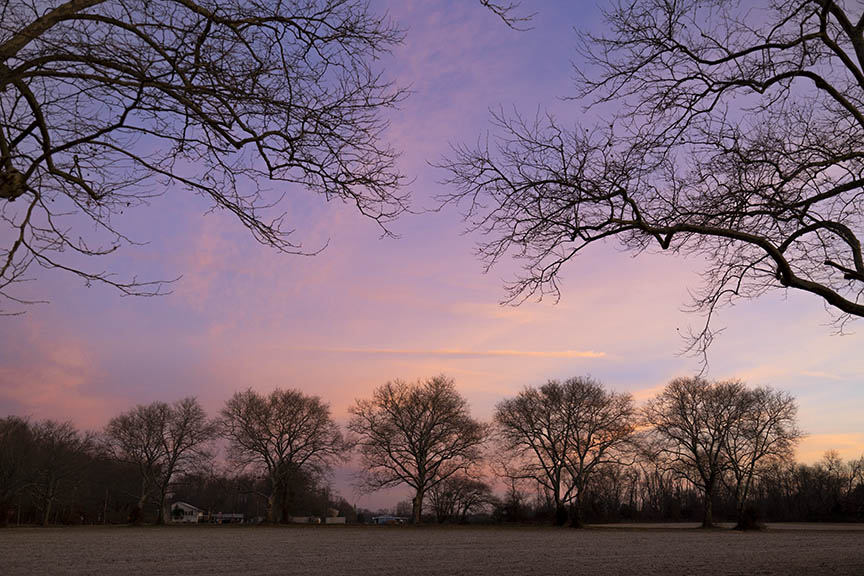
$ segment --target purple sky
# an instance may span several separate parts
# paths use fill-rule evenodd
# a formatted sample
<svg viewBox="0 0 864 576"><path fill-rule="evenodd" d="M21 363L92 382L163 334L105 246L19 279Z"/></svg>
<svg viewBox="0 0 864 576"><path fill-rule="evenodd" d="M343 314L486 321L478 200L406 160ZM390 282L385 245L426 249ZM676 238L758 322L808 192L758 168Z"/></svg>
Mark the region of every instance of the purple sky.
<svg viewBox="0 0 864 576"><path fill-rule="evenodd" d="M453 377L478 418L490 419L495 403L524 386L586 373L643 401L674 377L698 371L698 361L675 355L683 343L677 331L700 320L681 311L703 262L649 253L635 259L610 244L587 252L566 269L561 303L529 301L517 308L498 305L514 266L507 262L486 275L471 252L477 238L460 234L464 228L455 210L406 216L392 226L400 239L381 239L377 226L343 204L328 204L300 189L291 189L285 205L290 221L308 249L329 241L329 247L314 258L281 255L257 245L239 223L222 214L204 214L209 205L201 199L173 190L117 224L146 246L127 248L100 263L102 268L156 280L184 275L170 297L124 298L105 286L84 287L79 279L59 272L39 272L24 296L51 300L50 304L31 307L24 316L0 319L0 413L69 419L86 428L97 428L131 405L196 395L213 415L234 391L250 386L261 391L291 387L322 396L343 423L350 403L388 380L424 378L442 372ZM533 114L540 106L567 122L591 122L576 104L559 99L571 93L574 29L602 26L594 4L568 1L525 3L538 11L528 32L511 31L475 2L379 2L407 31L407 40L382 64L399 85L409 85L414 93L392 116L391 142L403 152L399 168L415 180L411 187L414 208L432 207L444 173L427 165L448 152L448 143L473 142L489 128L489 109L500 105ZM709 378L740 377L752 385L769 385L789 391L798 398L800 425L809 435L798 450L801 461L814 461L830 448L849 458L864 454L864 340L860 334L834 336L829 316L815 297L777 292L722 312L718 324L728 328L711 349ZM341 470L335 486L350 500L371 506L387 501L354 495Z"/></svg>

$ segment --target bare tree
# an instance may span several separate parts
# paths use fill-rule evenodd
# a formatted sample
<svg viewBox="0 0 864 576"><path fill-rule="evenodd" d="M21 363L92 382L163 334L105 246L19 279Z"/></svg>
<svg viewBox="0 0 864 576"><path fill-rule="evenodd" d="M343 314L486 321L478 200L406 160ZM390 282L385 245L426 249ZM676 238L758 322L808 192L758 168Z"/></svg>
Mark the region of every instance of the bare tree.
<svg viewBox="0 0 864 576"><path fill-rule="evenodd" d="M41 507L42 514L41 525L48 525L55 503L75 489L83 479L83 471L90 463L95 445L93 433L80 433L71 422L57 422L49 419L32 425L35 456L34 476L32 491Z"/></svg>
<svg viewBox="0 0 864 576"><path fill-rule="evenodd" d="M476 513L488 505L497 501L493 494L491 486L483 480L471 477L465 474L456 474L430 488L429 492L431 507L439 523L452 522L465 523L469 514Z"/></svg>
<svg viewBox="0 0 864 576"><path fill-rule="evenodd" d="M571 504L571 525L578 527L582 525L582 505L584 493L593 475L605 465L620 465L635 429L635 413L631 396L607 391L594 379L583 377L575 377L562 382L553 380L538 388L526 388L515 397L498 403L495 415L497 434L505 458L511 459L510 470L516 477L533 479L552 494L556 523L563 524L567 517L565 505Z"/></svg>
<svg viewBox="0 0 864 576"><path fill-rule="evenodd" d="M294 476L300 471L312 476L323 474L336 458L344 454L348 447L338 426L330 416L329 406L316 396L308 396L297 390L276 390L265 396L251 389L233 394L221 412L221 434L230 441L230 457L243 468L250 467L264 474L267 481L267 518L269 522L288 521L286 508L290 498L287 491Z"/></svg>
<svg viewBox="0 0 864 576"><path fill-rule="evenodd" d="M795 445L802 435L796 424L797 404L790 394L764 387L742 391L740 400L742 406L740 418L732 427L725 443L725 448L736 507L737 529L754 528L755 518L751 518L746 509L754 483L777 460L793 460Z"/></svg>
<svg viewBox="0 0 864 576"><path fill-rule="evenodd" d="M701 292L694 294L694 308L705 315L704 327L689 334L688 350L703 354L715 334L710 325L716 308L742 298L754 298L772 289L795 289L815 295L835 314L839 330L851 318L864 316L864 259L860 245L864 199L864 18L860 3L841 0L780 0L719 4L713 1L629 0L611 5L606 12L609 35L582 35L580 48L585 68L577 70L576 100L598 111L615 110L595 125L569 128L548 114L531 119L500 112L493 117L500 136L475 147L460 147L441 164L450 171L452 190L441 197L442 202L462 205L470 229L485 235L478 252L489 267L511 253L524 262L524 273L509 285L509 301L550 294L558 299L563 266L591 245L612 240L638 254L653 248L703 257L708 263Z"/></svg>
<svg viewBox="0 0 864 576"><path fill-rule="evenodd" d="M567 481L565 461L570 441L570 419L566 417L566 404L563 399L563 387L557 382L550 382L539 388L526 388L514 398L501 401L497 406L495 415L496 439L501 446L496 458L501 464L499 472L513 482L526 479L537 482L551 495L555 513L555 524L566 523L566 504L570 499L574 486Z"/></svg>
<svg viewBox="0 0 864 576"><path fill-rule="evenodd" d="M406 196L401 190L402 177L395 169L395 152L380 141L387 123L382 113L395 105L405 94L382 78L373 61L401 40L402 33L385 18L372 14L366 0L304 0L292 2L229 0L66 0L46 4L7 0L0 4L0 217L7 246L0 250L0 295L17 304L25 301L12 290L33 264L69 271L90 282L104 282L127 294L158 294L164 282L126 279L87 267L85 256L104 255L132 241L111 220L171 188L184 189L212 200L214 209L232 212L259 242L285 252L304 252L279 205L294 185L352 205L382 227L406 209Z"/></svg>
<svg viewBox="0 0 864 576"><path fill-rule="evenodd" d="M155 490L158 507L157 523L162 524L165 520L166 499L172 482L179 474L190 472L210 456L209 443L215 436L215 428L196 399L190 397L171 404L157 402L147 405L139 405L131 410L111 419L105 429L105 438L115 457L119 460L133 464L138 468L140 483L137 508L133 513L133 521L140 521L145 504L151 499Z"/></svg>
<svg viewBox="0 0 864 576"><path fill-rule="evenodd" d="M216 425L209 419L200 403L193 397L187 397L171 405L167 425L162 436L162 446L165 456L165 461L159 481L159 508L158 523L164 523L167 504L166 500L171 484L177 477L200 469L212 458L211 441L215 439L217 430Z"/></svg>
<svg viewBox="0 0 864 576"><path fill-rule="evenodd" d="M487 426L473 419L470 415L466 400L456 390L453 380L442 375L412 384L398 380L389 382L375 390L371 399L358 399L350 411L352 415L348 429L356 435L364 469L361 478L364 486L372 490L405 484L414 489L412 521L416 524L421 522L424 497L428 491L459 472L464 472L476 464L480 458L480 448L486 438Z"/></svg>
<svg viewBox="0 0 864 576"><path fill-rule="evenodd" d="M740 381L710 382L700 377L674 379L657 397L650 400L644 409L645 419L652 428L657 440L655 458L660 458L702 492L704 507L703 527L709 528L713 526L713 500L724 475L730 467L727 455L729 438L733 430L744 422L746 406L742 399L747 390Z"/></svg>
<svg viewBox="0 0 864 576"><path fill-rule="evenodd" d="M0 420L0 526L5 526L8 522L14 500L32 485L33 477L35 444L31 427L27 420L14 416L8 416Z"/></svg>
<svg viewBox="0 0 864 576"><path fill-rule="evenodd" d="M161 442L167 405L163 403L155 403L148 406L139 405L131 410L111 419L105 428L104 437L107 447L116 460L134 465L137 469L140 484L137 503L131 514L132 523L142 522L144 506L150 499L165 459Z"/></svg>

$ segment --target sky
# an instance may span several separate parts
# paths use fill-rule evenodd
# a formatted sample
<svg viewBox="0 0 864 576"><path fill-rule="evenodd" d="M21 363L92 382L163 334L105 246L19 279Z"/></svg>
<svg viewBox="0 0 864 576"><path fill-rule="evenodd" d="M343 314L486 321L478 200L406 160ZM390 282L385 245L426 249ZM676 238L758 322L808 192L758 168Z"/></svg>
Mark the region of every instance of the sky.
<svg viewBox="0 0 864 576"><path fill-rule="evenodd" d="M496 403L528 386L579 375L592 375L612 390L631 393L641 403L673 378L698 372L699 360L678 354L684 343L679 333L701 320L684 310L704 261L651 253L635 258L612 244L596 247L567 265L560 302L530 300L516 307L499 304L517 267L508 260L487 273L473 253L478 237L466 234L458 210L431 211L446 174L433 166L454 144L475 142L490 130L490 110L551 111L563 122L591 122L577 103L562 99L574 91L572 75L576 30L600 30L603 24L595 4L567 1L525 2L525 11L537 11L527 31L512 31L476 2L372 2L406 29L406 41L380 62L389 77L412 93L391 115L387 138L401 153L399 169L410 177L413 211L391 225L398 238L382 238L377 225L342 203L329 203L299 188L287 189L285 209L305 247L328 246L314 258L279 254L256 243L238 222L223 214L207 213L207 201L174 189L115 222L143 245L125 248L101 262L102 268L147 279L181 278L166 297L130 299L105 286L85 287L79 278L56 271L37 271L24 296L51 302L29 307L23 316L0 318L0 413L74 421L80 428L95 429L136 404L196 396L212 416L237 389L295 388L324 398L338 422L345 423L350 405L387 381L399 378L411 381L443 373L453 378L478 419L490 420ZM740 378L753 386L766 385L789 391L798 399L800 427L808 434L797 450L799 461L814 462L829 448L850 459L864 454L864 325L852 323L848 335L836 335L823 305L812 296L777 291L722 311L716 326L726 328L710 350L708 378ZM350 501L369 506L386 505L390 495L364 496L352 489L349 468L336 470L334 485Z"/></svg>

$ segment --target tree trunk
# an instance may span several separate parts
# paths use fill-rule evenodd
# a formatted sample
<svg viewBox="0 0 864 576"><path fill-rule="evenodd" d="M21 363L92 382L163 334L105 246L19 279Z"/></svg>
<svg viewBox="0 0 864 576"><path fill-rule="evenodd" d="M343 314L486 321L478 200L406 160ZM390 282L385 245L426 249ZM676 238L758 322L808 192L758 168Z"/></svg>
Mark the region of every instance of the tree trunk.
<svg viewBox="0 0 864 576"><path fill-rule="evenodd" d="M568 515L567 509L563 503L559 502L555 506L555 513L553 521L555 526L562 526L567 523Z"/></svg>
<svg viewBox="0 0 864 576"><path fill-rule="evenodd" d="M748 507L747 504L752 486L752 470L745 478L739 481L736 487L736 530L749 530L760 529L763 527L760 523L760 515L755 506Z"/></svg>
<svg viewBox="0 0 864 576"><path fill-rule="evenodd" d="M584 527L582 515L582 511L581 494L577 493L571 506L570 517L570 526L573 528L580 528Z"/></svg>
<svg viewBox="0 0 864 576"><path fill-rule="evenodd" d="M702 528L714 528L713 517L713 490L706 490L704 501L704 515L703 519Z"/></svg>
<svg viewBox="0 0 864 576"><path fill-rule="evenodd" d="M747 527L747 521L745 517L745 499L743 496L743 491L740 484L736 486L735 497L736 523L735 530L745 530Z"/></svg>
<svg viewBox="0 0 864 576"><path fill-rule="evenodd" d="M412 501L412 523L416 525L420 524L422 520L422 508L424 493L424 489L418 489L415 496Z"/></svg>
<svg viewBox="0 0 864 576"><path fill-rule="evenodd" d="M48 497L45 502L45 508L41 524L43 526L47 526L49 523L52 504L52 498Z"/></svg>
<svg viewBox="0 0 864 576"><path fill-rule="evenodd" d="M44 513L41 522L41 526L46 526L49 524L53 501L57 490L57 481L54 480L53 473L49 477L46 487L44 502Z"/></svg>
<svg viewBox="0 0 864 576"><path fill-rule="evenodd" d="M560 489L557 485L553 493L554 504L555 508L553 522L554 526L562 526L566 524L568 516L565 505L562 503L560 495Z"/></svg>
<svg viewBox="0 0 864 576"><path fill-rule="evenodd" d="M146 502L147 492L147 481L143 479L142 484L141 493L137 503L131 514L131 522L136 525L141 523L143 519L144 506Z"/></svg>
<svg viewBox="0 0 864 576"><path fill-rule="evenodd" d="M293 511L292 503L291 479L289 478L284 481L285 483L284 488L280 490L281 498L279 509L279 517L278 519L279 523L286 524L290 521L291 515Z"/></svg>
<svg viewBox="0 0 864 576"><path fill-rule="evenodd" d="M165 509L165 505L166 495L167 489L164 488L160 490L160 503L158 512L157 517L157 525L165 525L165 515L164 513Z"/></svg>
<svg viewBox="0 0 864 576"><path fill-rule="evenodd" d="M266 517L268 523L275 523L275 508L276 494L274 489L268 496L267 501Z"/></svg>
<svg viewBox="0 0 864 576"><path fill-rule="evenodd" d="M763 527L760 523L759 512L755 506L747 507L747 498L741 498L736 501L736 523L735 530L757 530Z"/></svg>

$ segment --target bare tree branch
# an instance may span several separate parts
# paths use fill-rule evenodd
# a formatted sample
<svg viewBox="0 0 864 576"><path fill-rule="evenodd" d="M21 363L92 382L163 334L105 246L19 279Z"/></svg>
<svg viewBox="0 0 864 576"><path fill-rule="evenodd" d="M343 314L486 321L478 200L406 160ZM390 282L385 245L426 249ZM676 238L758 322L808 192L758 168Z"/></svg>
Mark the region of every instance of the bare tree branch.
<svg viewBox="0 0 864 576"><path fill-rule="evenodd" d="M864 203L864 35L853 3L822 0L779 0L757 3L677 2L630 0L607 10L608 35L582 35L580 49L586 68L577 70L577 100L592 107L613 103L619 111L598 126L568 128L547 114L530 119L500 111L492 116L498 136L475 146L459 146L441 164L450 174L441 203L461 206L470 230L484 236L477 251L488 267L510 255L524 262L524 273L508 286L508 303L531 297L560 296L560 275L564 265L592 244L613 240L637 255L649 249L699 255L708 262L701 289L694 293L693 308L704 315L703 329L693 331L685 349L703 356L717 331L710 326L719 307L775 289L794 289L815 295L834 311L838 326L864 314L864 260L861 247Z"/></svg>
<svg viewBox="0 0 864 576"><path fill-rule="evenodd" d="M116 280L111 273L90 271L62 251L69 247L89 257L108 253L131 241L112 226L112 218L170 189L184 189L210 199L215 207L232 212L259 242L287 253L310 254L294 236L280 200L296 186L354 206L389 234L388 224L408 208L402 175L395 169L396 152L381 142L388 123L382 113L396 106L406 93L384 80L375 61L402 39L402 32L385 18L372 14L366 0L305 0L298 2L163 0L148 3L140 0L71 0L46 7L17 0L6 0L0 30L0 229L11 245L0 249L0 294L15 303L24 301L13 292L33 263L75 273L89 281L104 282L130 294L163 294L165 282Z"/></svg>

